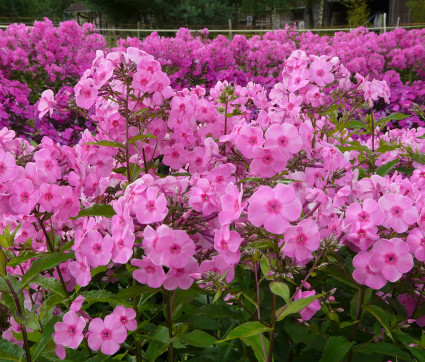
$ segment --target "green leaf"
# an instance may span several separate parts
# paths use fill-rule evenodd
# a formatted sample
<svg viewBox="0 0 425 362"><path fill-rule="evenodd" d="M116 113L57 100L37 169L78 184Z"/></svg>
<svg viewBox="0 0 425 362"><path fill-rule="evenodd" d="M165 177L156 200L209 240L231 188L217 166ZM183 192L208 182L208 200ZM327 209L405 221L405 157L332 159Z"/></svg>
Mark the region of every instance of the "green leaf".
<svg viewBox="0 0 425 362"><path fill-rule="evenodd" d="M74 251L69 253L54 253L42 256L33 261L30 268L28 270L22 277L20 290L22 291L25 286L33 279L37 276L43 271L46 271L52 269L58 265L71 259L75 258Z"/></svg>
<svg viewBox="0 0 425 362"><path fill-rule="evenodd" d="M233 339L237 338L241 338L241 339L257 335L271 330L271 328L265 326L259 322L257 321L253 321L255 322L247 322L238 326L231 331L230 332L225 339L223 339L219 341L216 342L219 343Z"/></svg>
<svg viewBox="0 0 425 362"><path fill-rule="evenodd" d="M376 170L376 174L380 176L384 176L388 174L394 167L399 162L399 158L396 159L385 164L381 166Z"/></svg>
<svg viewBox="0 0 425 362"><path fill-rule="evenodd" d="M345 125L346 128L365 128L368 126L362 122L358 120L352 120L348 122Z"/></svg>
<svg viewBox="0 0 425 362"><path fill-rule="evenodd" d="M131 144L133 144L138 141L140 140L147 139L156 139L157 137L151 134L141 134L131 138L128 142Z"/></svg>
<svg viewBox="0 0 425 362"><path fill-rule="evenodd" d="M327 275L355 289L359 289L359 287L354 281L350 275L345 274L340 270L335 267L331 266L329 266L322 270L327 274Z"/></svg>
<svg viewBox="0 0 425 362"><path fill-rule="evenodd" d="M8 249L11 245L10 245L8 240L5 236L1 235L0 236L0 244L4 249Z"/></svg>
<svg viewBox="0 0 425 362"><path fill-rule="evenodd" d="M277 295L281 297L285 300L286 303L289 303L290 299L290 290L287 284L282 282L271 282L270 284L270 288L273 294Z"/></svg>
<svg viewBox="0 0 425 362"><path fill-rule="evenodd" d="M49 290L49 291L62 297L65 298L67 297L60 282L53 278L48 278L43 276L39 276L33 279L33 283L35 283L44 288Z"/></svg>
<svg viewBox="0 0 425 362"><path fill-rule="evenodd" d="M404 174L412 176L413 172L416 169L412 167L407 167L399 166L401 167L397 167L396 170L397 171L401 173L405 173Z"/></svg>
<svg viewBox="0 0 425 362"><path fill-rule="evenodd" d="M412 116L400 113L394 113L390 115L389 115L378 120L377 121L377 125L381 125L383 123L387 122L391 120L403 120Z"/></svg>
<svg viewBox="0 0 425 362"><path fill-rule="evenodd" d="M121 300L127 300L134 297L142 295L142 294L155 293L160 291L160 289L155 289L148 286L140 286L136 285L138 286L131 286L127 288L123 289L116 295L115 296L116 299Z"/></svg>
<svg viewBox="0 0 425 362"><path fill-rule="evenodd" d="M15 344L4 339L0 339L0 351L1 361L24 361L24 351Z"/></svg>
<svg viewBox="0 0 425 362"><path fill-rule="evenodd" d="M113 304L113 305L120 304L126 306L131 306L133 305L122 300L117 300L117 295L113 293L106 290L92 290L94 291L89 291L80 293L80 296L81 295L86 298L85 302L90 303L95 303L99 302Z"/></svg>
<svg viewBox="0 0 425 362"><path fill-rule="evenodd" d="M155 341L150 342L146 351L145 356L145 360L150 361L148 362L153 362L162 354L168 349L168 345L158 341L154 340Z"/></svg>
<svg viewBox="0 0 425 362"><path fill-rule="evenodd" d="M402 359L406 361L413 361L409 353L402 351L400 348L393 344L382 342L373 343L363 346L365 347L359 346L359 352L356 353L369 355L371 354L375 355L378 354L382 354L386 356L386 357L390 356Z"/></svg>
<svg viewBox="0 0 425 362"><path fill-rule="evenodd" d="M88 142L84 144L88 145L105 146L119 148L125 149L125 145L121 143L115 141L111 141L103 140L102 141L94 142Z"/></svg>
<svg viewBox="0 0 425 362"><path fill-rule="evenodd" d="M24 251L20 253L20 255L10 260L7 265L11 267L14 267L23 263L31 259L35 258L40 254L33 252L28 251Z"/></svg>
<svg viewBox="0 0 425 362"><path fill-rule="evenodd" d="M266 351L267 354L269 350L269 343L268 339L264 336L263 336L262 340L260 335L255 335L257 336L253 336L242 339L243 342L247 345L252 348L257 359L257 361L262 362L266 362L266 360L264 356L263 345L263 340L264 342L264 347Z"/></svg>
<svg viewBox="0 0 425 362"><path fill-rule="evenodd" d="M328 339L323 352L320 362L337 361L341 361L343 358L350 350L355 343L356 342L349 342L346 338L342 336L334 337L333 336Z"/></svg>
<svg viewBox="0 0 425 362"><path fill-rule="evenodd" d="M108 218L112 218L116 214L112 206L108 204L96 204L88 208L80 210L80 211L77 217L73 219L90 216L103 216Z"/></svg>
<svg viewBox="0 0 425 362"><path fill-rule="evenodd" d="M6 255L3 250L0 249L0 276L3 276L1 277L6 278L6 271L7 259Z"/></svg>
<svg viewBox="0 0 425 362"><path fill-rule="evenodd" d="M297 313L301 310L308 306L310 304L315 300L323 296L323 294L319 294L321 295L315 295L309 296L305 298L301 298L292 302L286 306L282 307L277 310L276 315L278 316L277 319L279 321L283 320L286 316Z"/></svg>
<svg viewBox="0 0 425 362"><path fill-rule="evenodd" d="M389 317L383 309L375 305L363 305L363 309L367 311L374 316L383 327L387 335L394 341L394 340L389 327L389 322L390 318Z"/></svg>
<svg viewBox="0 0 425 362"><path fill-rule="evenodd" d="M195 330L191 332L180 336L179 335L179 340L180 340L189 344L196 347L206 348L210 346L216 342L216 338L205 332L200 330Z"/></svg>

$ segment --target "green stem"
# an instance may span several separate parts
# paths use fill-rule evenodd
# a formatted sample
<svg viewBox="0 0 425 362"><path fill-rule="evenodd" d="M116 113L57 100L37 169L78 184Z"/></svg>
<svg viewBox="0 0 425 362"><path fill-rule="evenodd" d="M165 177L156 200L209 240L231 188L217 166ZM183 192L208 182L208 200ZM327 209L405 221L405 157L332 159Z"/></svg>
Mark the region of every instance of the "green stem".
<svg viewBox="0 0 425 362"><path fill-rule="evenodd" d="M271 322L272 330L270 331L269 344L269 348L267 362L272 362L273 358L273 357L274 337L276 325L276 296L273 292L272 295L272 307Z"/></svg>
<svg viewBox="0 0 425 362"><path fill-rule="evenodd" d="M168 291L167 291L165 297L166 299L166 303L167 325L169 333L169 338L171 339L173 338L172 321L172 312L170 300L170 295ZM169 362L173 362L174 361L173 352L173 343L171 342L169 343L168 352L168 360Z"/></svg>
<svg viewBox="0 0 425 362"><path fill-rule="evenodd" d="M29 347L28 335L27 337L26 327L24 324L20 323L22 329L22 333L24 344L24 348L27 362L31 362L32 361ZM8 279L4 278L6 282L14 300L15 305L16 305L17 312L22 316L23 316L23 314L20 302L18 297L12 285Z"/></svg>
<svg viewBox="0 0 425 362"><path fill-rule="evenodd" d="M258 277L258 273L259 263L255 263L257 264L255 267L255 279L256 285L257 305L257 313L258 319L261 319L260 304L260 294ZM267 354L264 341L264 336L262 332L261 335L261 339L264 357L265 361L267 358Z"/></svg>
<svg viewBox="0 0 425 362"><path fill-rule="evenodd" d="M55 252L53 243L51 241L48 234L43 222L37 215L36 217L41 228L46 239L46 244L50 253L54 253ZM66 284L63 277L59 267L60 266L56 266L55 268L57 272L63 289L67 299L68 297L69 299L69 294L66 288Z"/></svg>
<svg viewBox="0 0 425 362"><path fill-rule="evenodd" d="M365 288L363 285L358 291L358 295L356 307L356 313L355 320L358 321L361 313L361 307L363 303L364 300ZM350 338L351 343L354 339L358 329L359 323L356 323L354 327ZM347 361L351 362L353 355L353 349L351 349L349 353Z"/></svg>

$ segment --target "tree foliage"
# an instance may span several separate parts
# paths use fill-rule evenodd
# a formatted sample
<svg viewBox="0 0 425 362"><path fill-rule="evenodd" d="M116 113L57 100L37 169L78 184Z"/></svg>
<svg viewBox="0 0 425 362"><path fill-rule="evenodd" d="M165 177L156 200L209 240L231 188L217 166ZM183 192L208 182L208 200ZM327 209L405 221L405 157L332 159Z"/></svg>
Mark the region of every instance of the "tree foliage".
<svg viewBox="0 0 425 362"><path fill-rule="evenodd" d="M58 18L62 18L64 9L70 5L74 1L70 0L0 0L0 13L2 17L7 17L18 18L29 17L33 18L46 17L53 19Z"/></svg>

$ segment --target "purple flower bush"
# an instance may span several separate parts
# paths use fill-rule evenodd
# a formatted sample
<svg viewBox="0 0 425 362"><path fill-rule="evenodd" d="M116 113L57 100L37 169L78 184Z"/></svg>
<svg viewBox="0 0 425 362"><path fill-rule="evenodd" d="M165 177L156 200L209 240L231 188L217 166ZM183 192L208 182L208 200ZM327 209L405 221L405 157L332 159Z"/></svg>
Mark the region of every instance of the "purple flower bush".
<svg viewBox="0 0 425 362"><path fill-rule="evenodd" d="M374 106L390 104L391 94L387 81L351 73L337 56L309 55L300 49L289 52L270 91L252 81L243 86L221 81L210 87L175 88L157 58L133 46L105 53L100 50L69 94L65 106L52 91L45 89L37 107L43 117L71 111L96 126L93 132L85 129L76 145L64 145L46 136L36 145L5 127L0 132L0 302L7 309L8 325L3 327L0 354L11 360L43 361L56 360L242 360L367 360L388 359L412 361L425 359L422 331L424 324L424 241L425 129L386 129L391 120L404 118L398 114L378 119Z"/></svg>
<svg viewBox="0 0 425 362"><path fill-rule="evenodd" d="M73 21L62 22L58 27L54 27L49 19L42 21L36 21L32 28L22 24L13 24L4 30L0 30L0 124L15 130L19 134L28 138L38 141L44 136L48 136L52 139L63 144L72 144L78 141L81 132L86 127L84 119L71 112L58 113L46 116L37 114L37 103L42 93L48 89L52 89L56 94L56 101L63 106L67 104L74 85L90 65L95 56L96 50L105 48L105 42L102 36L96 33L93 24L86 24L81 27Z"/></svg>

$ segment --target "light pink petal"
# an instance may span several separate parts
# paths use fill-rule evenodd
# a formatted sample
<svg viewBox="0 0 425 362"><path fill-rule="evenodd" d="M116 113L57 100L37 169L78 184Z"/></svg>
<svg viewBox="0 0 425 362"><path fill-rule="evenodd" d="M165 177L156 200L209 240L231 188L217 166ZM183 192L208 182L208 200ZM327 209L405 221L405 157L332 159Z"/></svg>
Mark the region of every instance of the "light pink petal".
<svg viewBox="0 0 425 362"><path fill-rule="evenodd" d="M402 277L402 273L401 273L397 270L395 266L391 265L386 265L382 268L381 272L382 274L388 281L393 282L397 281L398 280Z"/></svg>

